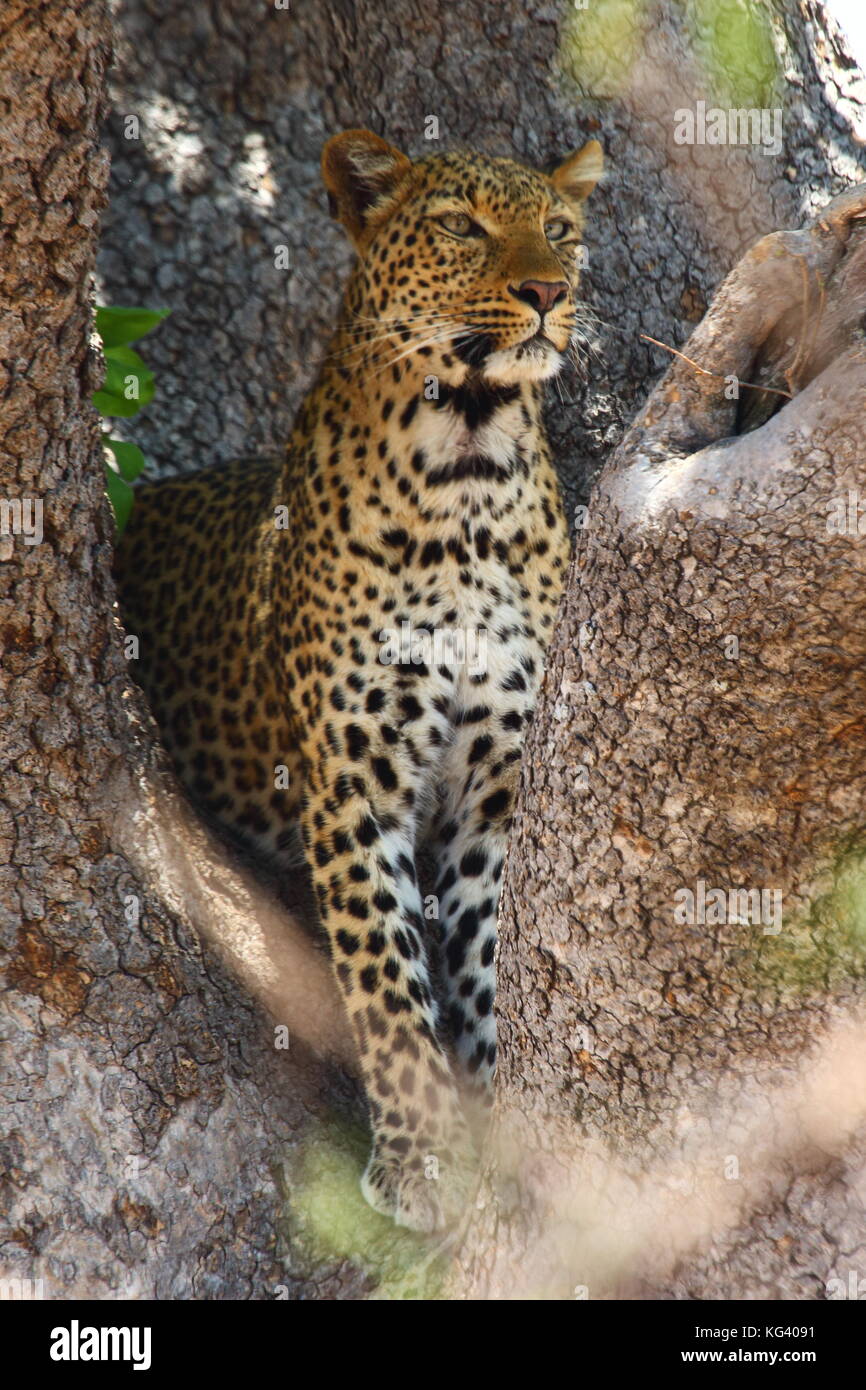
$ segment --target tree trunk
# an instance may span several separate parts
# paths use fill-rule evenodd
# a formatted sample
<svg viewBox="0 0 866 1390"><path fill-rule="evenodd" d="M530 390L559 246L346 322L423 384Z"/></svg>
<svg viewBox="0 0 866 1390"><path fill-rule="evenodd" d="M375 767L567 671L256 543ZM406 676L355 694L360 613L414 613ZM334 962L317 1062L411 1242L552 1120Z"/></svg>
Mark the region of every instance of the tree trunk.
<svg viewBox="0 0 866 1390"><path fill-rule="evenodd" d="M526 753L520 806L500 915L500 1026L504 1053L479 1215L466 1237L458 1286L473 1296L631 1296L678 1298L815 1298L844 1287L866 1248L861 1196L866 1172L866 1021L862 1018L866 844L866 633L862 599L866 562L855 499L864 480L866 233L849 228L866 215L866 185L832 203L811 233L769 235L745 257L607 465L590 501ZM756 376L797 392L761 429L734 437L738 406L724 385ZM792 306L799 326L766 374L755 362Z"/></svg>
<svg viewBox="0 0 866 1390"><path fill-rule="evenodd" d="M0 1275L44 1280L47 1297L358 1297L375 1287L396 1293L418 1247L365 1214L355 1190L366 1143L356 1089L341 1065L349 1045L321 955L275 900L200 827L167 773L121 649L108 570L111 533L95 419L90 277L106 170L97 137L108 44L99 0L25 6L8 0L0 24L3 400L0 499L42 501L43 542L3 535L2 908L7 1056L0 1093L4 1219ZM146 346L160 392L132 435L162 472L282 447L329 331L350 255L327 216L317 165L323 139L343 127L368 125L418 156L432 114L443 146L461 142L544 166L596 134L613 172L588 228L590 297L605 321L602 358L551 407L550 428L570 503L582 498L665 357L640 332L677 346L703 313L713 287L759 233L790 224L858 177L855 133L863 113L863 83L811 0L763 6L773 43L755 42L743 73L724 56L733 0L695 26L692 4L575 8L536 0L399 0L386 11L369 0L264 10L233 0L178 7L169 0L117 4L117 59L107 137L114 163L100 262L102 302L168 305L173 314ZM856 461L841 437L862 370L857 359L815 382L739 450L732 477L758 468L757 439L769 462L753 483L783 509L753 538L744 493L723 519L703 516L699 483L683 478L695 512L660 534L616 487L640 469L618 462L593 502L533 741L503 918L503 1117L516 1101L549 1116L565 1165L577 1136L584 1173L609 1133L621 1144L615 1179L664 1170L666 1148L642 1162L648 1124L665 1144L688 1091L684 1057L693 1062L698 1099L723 1060L744 1096L763 1068L795 1071L806 1031L830 1038L830 1000L844 1002L856 941L831 949L822 924L826 826L854 831L859 788L858 633L852 599L856 545L819 537L797 509L846 480ZM580 1218L568 1225L566 1258L548 1260L549 1226L535 1208L542 1162L517 1174L528 1208L495 1148L483 1206L464 1238L460 1291L483 1297L510 1286L502 1262L524 1250L533 1289L613 1288L624 1254L652 1249L657 1212L635 1223L631 1246L592 1237L584 1258ZM837 1117L792 1158L788 1227L768 1203L764 1224L717 1219L721 1254L693 1258L675 1287L667 1269L641 1268L642 1289L761 1293L784 1287L781 1264L806 1271L800 1293L819 1295L827 1270L812 1252L826 1203L820 1144L842 1153ZM672 932L668 898L699 874L716 887L733 876L785 891L785 927L758 963L741 927ZM782 107L783 153L673 143L674 110L717 95L720 105ZM789 427L801 449L809 410L824 454L801 463L804 500L773 462ZM831 1245L856 1262L861 1228L843 1223L853 1186L838 1158ZM749 1107L729 1154L760 1169ZM814 899L817 928L788 936L788 912ZM588 612L599 624L578 670L573 643ZM791 725L790 788L782 801L780 740ZM721 663L718 635L739 635L740 661ZM610 552L629 505L639 512L621 553ZM527 1024L545 1017L546 1051L529 1049ZM577 793L567 759L589 764L588 789ZM626 30L597 27L617 7ZM723 437L717 418L694 448ZM531 891L538 924L515 902ZM289 272L275 268L279 246L289 247Z"/></svg>
<svg viewBox="0 0 866 1390"><path fill-rule="evenodd" d="M0 801L5 1046L0 1097L4 1296L41 1287L44 1297L326 1297L363 1288L361 1274L288 1238L279 1210L284 1164L311 1146L319 1126L352 1113L350 1089L312 1056L308 1043L340 1053L346 1042L327 967L313 947L287 933L285 915L208 840L160 765L148 717L129 680L120 646L109 571L111 536L97 419L88 399L101 375L89 342L92 329L91 276L108 164L98 142L108 50L105 10L99 0L53 1L40 7L7 4L2 23L0 90L8 96L0 154L2 371L3 744ZM286 1031L279 1039L249 992L251 985ZM218 956L205 942L218 925Z"/></svg>

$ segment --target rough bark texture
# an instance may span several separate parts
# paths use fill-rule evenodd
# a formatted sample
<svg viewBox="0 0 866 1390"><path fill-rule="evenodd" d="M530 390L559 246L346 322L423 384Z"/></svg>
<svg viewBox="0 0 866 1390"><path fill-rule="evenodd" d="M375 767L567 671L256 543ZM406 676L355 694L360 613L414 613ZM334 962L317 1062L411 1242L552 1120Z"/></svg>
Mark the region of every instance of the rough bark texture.
<svg viewBox="0 0 866 1390"><path fill-rule="evenodd" d="M3 372L1 496L45 499L44 543L4 538L2 877L6 1058L0 1115L4 1206L0 1275L45 1279L48 1296L356 1297L413 1262L419 1246L365 1221L354 1188L363 1147L356 1093L340 1069L319 1062L298 1038L344 1046L318 955L296 935L281 936L279 912L193 823L152 749L152 732L119 650L108 572L110 536L96 427L86 402L96 374L88 349L90 269L106 166L95 142L106 54L104 10L96 1L7 4L2 11L0 204L4 237L0 366ZM825 35L813 3L768 5L776 57L751 60L728 99L706 40L740 5L589 6L533 0L339 0L281 10L221 0L180 8L167 0L134 0L116 7L117 52L107 136L113 172L100 261L102 302L165 304L173 313L143 349L158 375L159 398L129 432L160 469L193 468L241 454L281 449L330 327L350 253L327 216L317 170L321 142L337 129L364 124L420 155L427 116L439 118L441 145L466 144L544 164L598 134L612 172L590 219L588 293L608 327L586 384L571 380L549 418L570 502L583 495L665 357L638 334L681 345L715 285L759 233L789 225L859 176L853 129L862 119L864 88L839 44ZM521 1014L550 1030L547 1053L525 1053L527 1084L519 1097L563 1117L563 1066L590 1133L611 1112L623 1137L638 1132L638 1085L654 1118L666 1070L650 1048L691 1046L713 968L739 992L729 1007L762 1056L769 1048L763 1012L735 974L724 939L694 941L695 978L663 1005L656 977L619 976L625 944L645 940L654 905L693 863L719 874L739 844L753 873L748 825L736 841L712 756L713 796L694 790L718 718L733 792L747 756L736 746L734 714L762 679L779 689L786 662L806 684L797 713L816 709L818 678L800 641L826 641L834 607L811 614L807 635L745 651L730 704L697 683L699 655L725 620L758 644L767 632L743 598L766 571L769 610L788 619L796 596L785 565L826 578L827 546L768 527L764 570L739 532L682 522L641 548L634 569L601 548L614 502L590 534L579 586L577 571L531 756L571 757L581 738L615 739L626 827L607 824L608 856L587 850L603 907L603 885L622 882L623 919L597 909L584 963L574 939L588 889L577 867L564 904L549 875L585 861L573 847L587 807L556 762L529 784L514 857L505 937L506 1103L527 1045ZM655 753L612 717L609 698L571 711L550 747L556 683L571 672L588 565L600 600L622 612L589 653L604 693L633 657L642 680L627 714L659 737L682 708L683 779L698 805L726 817L718 848L710 823L667 812L650 786L646 824L637 803ZM783 154L673 144L673 110L696 102L784 107ZM675 1291L781 1288L771 1243L792 1241L771 1207L764 1241L743 1228L740 1263L693 1264ZM485 1240L500 1231L508 1258L531 1247L497 1197L488 1194L465 1259L468 1290L480 1294L505 1286ZM844 565L831 592L843 624L818 666L839 710L855 705L857 634ZM687 820L688 836L665 847L655 893L645 900L631 839ZM617 596L620 581L662 644L669 630L643 595L667 604L674 639L666 675ZM768 873L787 830L805 846L815 825L809 813L763 826ZM785 996L774 1046L799 1052L802 1011ZM650 693L681 667L690 695L654 717ZM860 733L855 725L851 772L836 787L835 815L851 819ZM565 845L527 848L545 815L558 825L566 807ZM714 1016L713 1033L738 1076L743 1042ZM808 1245L809 1175L788 1193ZM539 903L546 939L514 906L523 885ZM781 715L773 706L749 747L777 746ZM743 554L745 588L720 572L727 546ZM277 1052L264 1006L291 1028L292 1049ZM659 966L677 976L683 961L663 932ZM585 1027L590 993L596 1008L574 1073L574 1026ZM803 753L832 744L823 710ZM613 8L626 17L612 38L592 25ZM857 1239L836 1222L834 1239L856 1266ZM599 1069L591 1049L609 1044L614 1065ZM810 1295L825 1271L807 1252ZM290 271L275 268L277 247L290 248ZM618 620L628 646L609 656ZM603 825L615 802L595 791ZM786 892L806 885L786 863ZM706 855L692 844L703 823Z"/></svg>
<svg viewBox="0 0 866 1390"><path fill-rule="evenodd" d="M44 536L38 545L15 533L2 536L2 733L0 829L4 1044L0 1101L0 1272L4 1296L39 1287L45 1297L327 1297L362 1288L361 1276L287 1228L279 1211L288 1155L298 1159L322 1123L353 1115L351 1088L308 1054L303 1036L321 1043L296 984L316 1000L320 1028L333 997L319 956L284 943L285 923L195 827L152 751L153 737L121 656L109 571L111 522L103 494L102 449L89 396L99 379L99 364L89 346L92 318L90 279L108 164L97 140L108 54L106 12L96 1L5 5L0 34L2 265L0 284L0 497L42 500ZM241 925L220 946L236 970L266 983L265 1001L290 1031L290 1052L275 1050L273 1027L248 991L184 923L218 920L224 929L235 906ZM341 1045L338 1012L329 1032Z"/></svg>
<svg viewBox="0 0 866 1390"><path fill-rule="evenodd" d="M862 1269L865 1254L866 1104L862 1015L864 854L866 850L866 641L863 534L827 525L866 477L862 427L866 398L866 351L861 328L838 335L834 360L810 380L811 316L788 344L786 368L801 362L806 387L761 429L733 439L738 403L724 398L725 379L747 380L774 325L795 304L825 299L827 320L840 324L857 283L856 324L866 312L866 236L853 232L837 277L851 215L866 216L866 185L836 201L812 233L774 235L759 242L733 273L685 350L712 378L677 359L604 470L591 499L524 763L522 797L500 917L500 1014L504 1056L480 1216L463 1252L465 1288L474 1295L613 1293L686 1298L821 1298ZM720 913L677 913L701 882L726 896ZM742 888L779 894L752 908L728 896ZM519 1216L511 1215L513 1185L521 1194Z"/></svg>

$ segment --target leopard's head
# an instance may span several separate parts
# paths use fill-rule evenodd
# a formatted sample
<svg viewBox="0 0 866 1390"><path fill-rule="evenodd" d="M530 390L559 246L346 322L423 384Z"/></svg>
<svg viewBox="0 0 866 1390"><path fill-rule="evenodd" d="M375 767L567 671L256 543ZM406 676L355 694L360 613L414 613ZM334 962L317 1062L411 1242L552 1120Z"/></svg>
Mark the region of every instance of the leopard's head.
<svg viewBox="0 0 866 1390"><path fill-rule="evenodd" d="M322 168L333 214L343 223L359 254L359 262L347 295L344 331L369 363L436 375L458 386L473 378L502 385L551 377L559 371L578 336L583 204L603 173L602 147L593 139L547 176L513 161L469 152L434 154L414 162L372 132L354 129L330 139L323 150Z"/></svg>

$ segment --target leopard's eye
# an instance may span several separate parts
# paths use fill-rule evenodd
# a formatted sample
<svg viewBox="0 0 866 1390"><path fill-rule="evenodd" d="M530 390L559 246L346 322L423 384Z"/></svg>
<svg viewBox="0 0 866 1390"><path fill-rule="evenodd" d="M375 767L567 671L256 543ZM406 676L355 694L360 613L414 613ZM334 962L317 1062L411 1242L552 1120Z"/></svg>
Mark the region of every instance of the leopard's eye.
<svg viewBox="0 0 866 1390"><path fill-rule="evenodd" d="M442 216L438 219L442 227L451 234L462 237L468 236L481 230L468 215L461 213L450 213Z"/></svg>
<svg viewBox="0 0 866 1390"><path fill-rule="evenodd" d="M545 234L550 241L557 241L563 239L571 229L570 224L562 219L555 219L545 224Z"/></svg>

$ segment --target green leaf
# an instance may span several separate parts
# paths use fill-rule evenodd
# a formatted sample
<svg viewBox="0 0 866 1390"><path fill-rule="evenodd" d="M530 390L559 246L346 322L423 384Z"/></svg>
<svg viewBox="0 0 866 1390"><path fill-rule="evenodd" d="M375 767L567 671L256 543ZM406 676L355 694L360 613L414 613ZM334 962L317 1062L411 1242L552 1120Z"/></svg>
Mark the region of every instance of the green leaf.
<svg viewBox="0 0 866 1390"><path fill-rule="evenodd" d="M134 349L121 345L105 350L106 378L102 388L93 394L93 403L101 415L129 418L153 398L155 389L154 376Z"/></svg>
<svg viewBox="0 0 866 1390"><path fill-rule="evenodd" d="M117 463L120 476L128 482L132 482L144 469L146 462L144 455L137 445L103 435L103 444L112 452Z"/></svg>
<svg viewBox="0 0 866 1390"><path fill-rule="evenodd" d="M584 92L600 98L613 98L629 88L634 63L645 46L645 33L648 23L648 0L592 0L591 6L578 8L569 5L563 7L563 20L560 53L562 66Z"/></svg>
<svg viewBox="0 0 866 1390"><path fill-rule="evenodd" d="M105 349L112 348L134 342L152 331L171 312L168 308L154 310L136 307L100 306L96 310L96 328L101 338Z"/></svg>
<svg viewBox="0 0 866 1390"><path fill-rule="evenodd" d="M744 5L740 0L690 0L686 13L694 36L697 52L710 79L718 101L707 104L761 110L781 104L774 94L781 77L779 61L776 53L771 22L765 7L752 3Z"/></svg>
<svg viewBox="0 0 866 1390"><path fill-rule="evenodd" d="M152 400L155 390L154 376L138 353L129 346L155 328L170 313L168 309L153 310L135 307L99 306L96 311L96 329L102 340L107 373L103 385L92 397L95 407L102 416L129 418ZM138 446L103 434L103 445L113 455L115 467L106 462L106 490L114 512L118 535L125 529L133 504L135 494L129 484L144 470L145 458Z"/></svg>
<svg viewBox="0 0 866 1390"><path fill-rule="evenodd" d="M133 490L127 482L110 468L106 465L106 490L115 515L116 528L118 535L122 533L127 523L132 508L134 496Z"/></svg>

